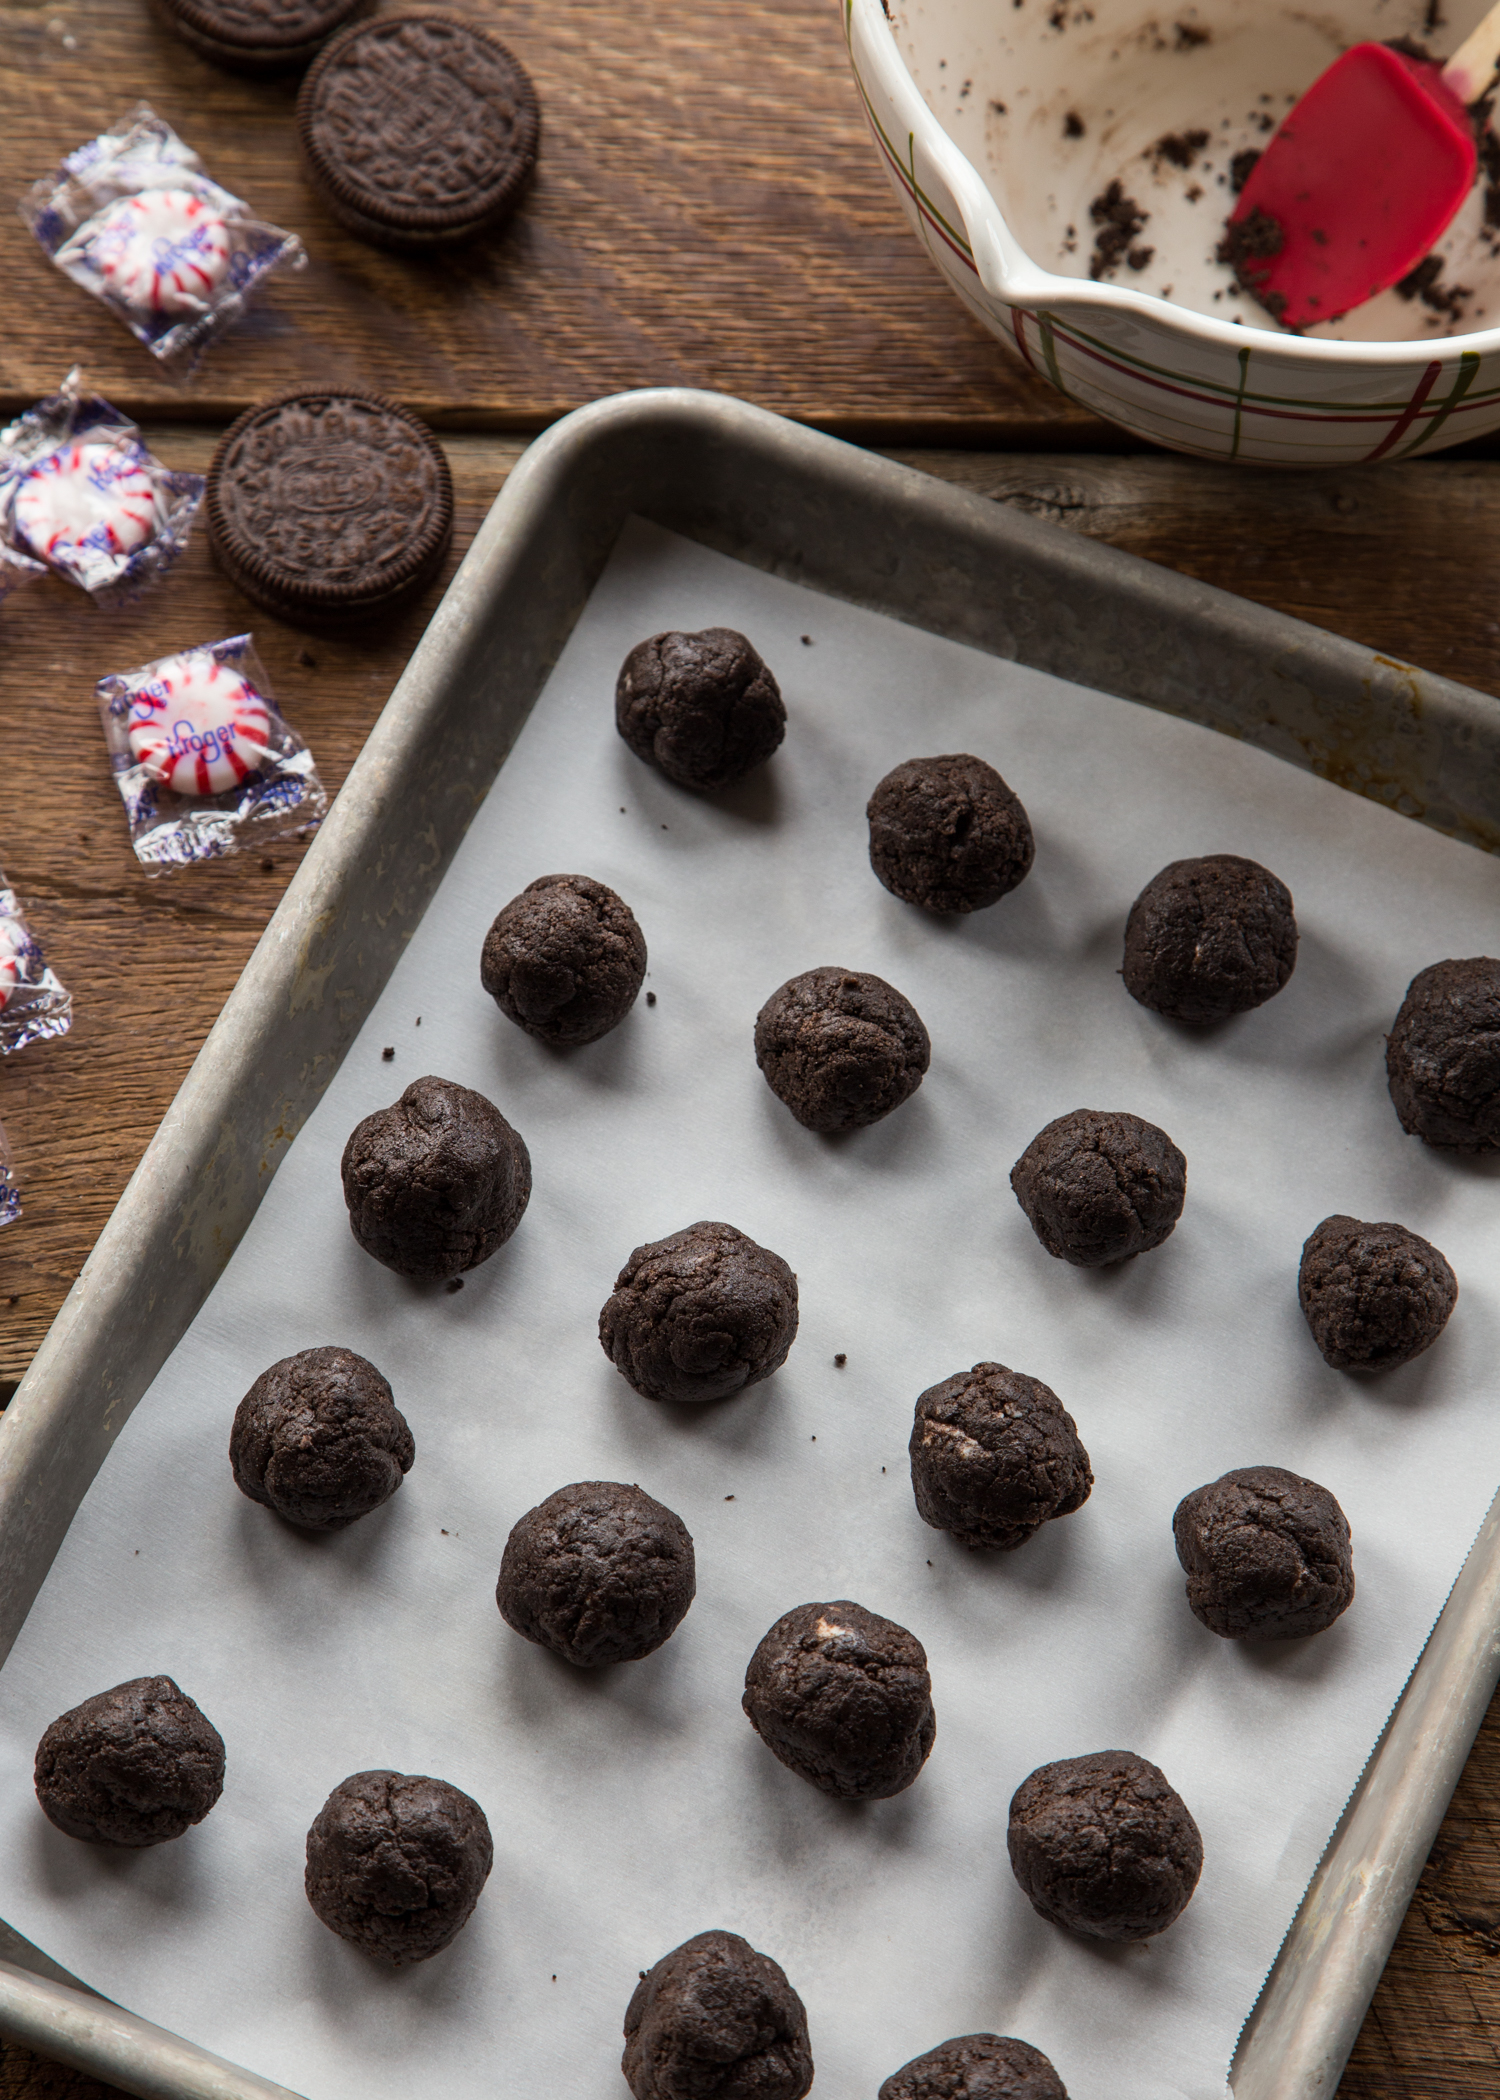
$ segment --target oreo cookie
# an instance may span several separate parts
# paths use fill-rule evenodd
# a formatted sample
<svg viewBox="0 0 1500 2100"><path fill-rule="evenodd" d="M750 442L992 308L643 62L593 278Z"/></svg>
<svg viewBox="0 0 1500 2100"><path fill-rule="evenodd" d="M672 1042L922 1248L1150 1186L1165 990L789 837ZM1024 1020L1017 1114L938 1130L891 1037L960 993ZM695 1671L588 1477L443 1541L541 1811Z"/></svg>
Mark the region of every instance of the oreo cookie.
<svg viewBox="0 0 1500 2100"><path fill-rule="evenodd" d="M354 15L363 0L153 0L158 16L185 42L204 57L228 70L259 76L301 71L310 64L328 38Z"/></svg>
<svg viewBox="0 0 1500 2100"><path fill-rule="evenodd" d="M541 113L526 71L499 40L470 23L438 14L385 16L350 27L323 51L304 81L296 106L301 144L311 177L335 217L371 243L403 249L425 249L459 243L509 220L530 180L537 156Z"/></svg>
<svg viewBox="0 0 1500 2100"><path fill-rule="evenodd" d="M447 462L431 432L410 412L373 394L302 388L252 408L231 425L216 450L207 478L206 513L210 544L221 567L250 599L295 626L333 629L397 610L417 596L439 571L452 539L454 501Z"/></svg>

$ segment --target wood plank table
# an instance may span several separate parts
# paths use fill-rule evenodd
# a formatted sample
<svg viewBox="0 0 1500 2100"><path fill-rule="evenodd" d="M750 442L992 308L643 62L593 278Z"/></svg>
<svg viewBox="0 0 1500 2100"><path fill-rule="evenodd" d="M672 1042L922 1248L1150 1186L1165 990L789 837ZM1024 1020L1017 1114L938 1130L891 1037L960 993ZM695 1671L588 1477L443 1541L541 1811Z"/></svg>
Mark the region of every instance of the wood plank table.
<svg viewBox="0 0 1500 2100"><path fill-rule="evenodd" d="M14 414L81 360L93 385L148 422L151 443L171 465L202 469L225 422L249 402L305 379L377 386L441 427L458 493L457 559L530 434L577 403L630 385L682 382L723 388L901 457L932 472L1500 695L1500 613L1487 586L1500 545L1500 467L1482 456L1293 478L1154 455L1040 387L1001 353L942 288L885 192L856 107L831 0L662 1L610 14L572 0L464 0L464 11L495 25L533 71L545 106L543 152L536 189L505 239L436 264L382 256L339 232L303 182L292 145L292 87L239 83L196 59L134 0L0 0L0 86L11 121L0 143L0 189L12 196L70 147L146 97L204 152L215 175L308 242L310 268L283 282L186 387L169 382L106 313L42 263L19 220L0 214L0 281L6 288L0 410ZM315 640L254 614L212 567L200 533L169 586L125 613L102 614L53 579L26 588L0 607L0 723L12 739L0 777L0 854L78 1005L71 1035L12 1056L0 1070L0 1105L24 1191L25 1218L0 1238L0 1401L20 1377L297 864L301 847L151 880L129 853L90 698L95 678L180 644L253 626L269 674L336 791L453 568L410 616L372 643ZM1343 2100L1455 2100L1500 2092L1500 1701L1471 1758L1340 2089ZM16 2046L0 2044L0 2100L93 2100L105 2090Z"/></svg>

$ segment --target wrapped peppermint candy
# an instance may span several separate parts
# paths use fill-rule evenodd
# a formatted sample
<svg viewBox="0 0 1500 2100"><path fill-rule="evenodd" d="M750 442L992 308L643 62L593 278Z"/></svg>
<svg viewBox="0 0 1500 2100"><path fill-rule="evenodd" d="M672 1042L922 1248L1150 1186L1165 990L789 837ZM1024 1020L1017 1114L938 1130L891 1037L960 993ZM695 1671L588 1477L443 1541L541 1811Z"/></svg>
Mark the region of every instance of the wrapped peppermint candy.
<svg viewBox="0 0 1500 2100"><path fill-rule="evenodd" d="M22 1213L19 1195L11 1164L4 1126L0 1123L0 1227L12 1222Z"/></svg>
<svg viewBox="0 0 1500 2100"><path fill-rule="evenodd" d="M43 1038L63 1036L71 1025L72 998L47 965L26 920L19 901L0 869L0 1056Z"/></svg>
<svg viewBox="0 0 1500 2100"><path fill-rule="evenodd" d="M240 317L253 290L269 271L283 264L300 269L307 259L298 237L256 218L245 203L210 179L198 157L144 102L113 129L78 148L22 198L20 214L58 268L109 306L153 354L174 368L194 364L205 347Z"/></svg>
<svg viewBox="0 0 1500 2100"><path fill-rule="evenodd" d="M113 770L125 805L134 849L141 862L154 866L183 865L260 847L271 839L316 828L328 803L307 747L280 715L248 634L174 653L130 672L105 677L96 688Z"/></svg>
<svg viewBox="0 0 1500 2100"><path fill-rule="evenodd" d="M81 393L76 367L55 395L39 403L0 432L0 597L25 578L52 570L106 604L131 598L175 560L185 545L204 490L203 476L169 470L147 449L137 426L98 395Z"/></svg>

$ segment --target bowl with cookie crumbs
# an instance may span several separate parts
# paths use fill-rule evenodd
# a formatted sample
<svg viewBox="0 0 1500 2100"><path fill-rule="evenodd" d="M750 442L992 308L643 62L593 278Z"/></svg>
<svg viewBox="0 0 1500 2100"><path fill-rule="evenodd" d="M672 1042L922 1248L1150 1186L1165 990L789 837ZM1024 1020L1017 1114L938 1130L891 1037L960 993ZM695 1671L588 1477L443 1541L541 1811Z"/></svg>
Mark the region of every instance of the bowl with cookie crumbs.
<svg viewBox="0 0 1500 2100"><path fill-rule="evenodd" d="M1242 187L1295 102L1345 49L1380 41L1416 64L1447 60L1484 14L1483 0L1458 0L1442 15L1417 0L1337 0L1315 12L1282 0L1249 10L1231 0L1188 0L1169 10L1135 0L1016 0L999 12L974 0L852 0L845 17L850 57L880 159L918 237L963 303L1035 373L1081 405L1157 443L1200 456L1254 464L1327 466L1399 459L1472 439L1500 427L1500 135L1489 128L1487 101L1473 105L1478 177L1439 243L1398 282L1338 317L1290 330L1254 294L1264 268L1255 213L1230 223Z"/></svg>

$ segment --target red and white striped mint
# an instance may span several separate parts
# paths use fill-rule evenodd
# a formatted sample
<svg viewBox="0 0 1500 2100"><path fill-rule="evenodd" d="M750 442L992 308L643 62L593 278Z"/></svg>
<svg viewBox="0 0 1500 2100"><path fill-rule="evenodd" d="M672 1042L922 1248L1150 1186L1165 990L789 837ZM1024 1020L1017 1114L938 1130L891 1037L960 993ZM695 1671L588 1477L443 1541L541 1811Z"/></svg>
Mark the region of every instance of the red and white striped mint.
<svg viewBox="0 0 1500 2100"><path fill-rule="evenodd" d="M21 924L14 917L0 917L0 1012L4 1009L16 987L25 977L28 965L30 942Z"/></svg>
<svg viewBox="0 0 1500 2100"><path fill-rule="evenodd" d="M228 270L232 245L225 221L200 197L182 188L138 192L104 213L86 233L86 251L105 288L136 312L147 314L179 314L205 311Z"/></svg>
<svg viewBox="0 0 1500 2100"><path fill-rule="evenodd" d="M250 683L203 648L183 652L158 664L150 684L134 690L129 697L127 732L131 754L152 780L179 796L214 795L235 787L257 768L270 739L270 718L266 702Z"/></svg>
<svg viewBox="0 0 1500 2100"><path fill-rule="evenodd" d="M85 438L68 443L39 461L21 479L14 501L14 524L31 553L66 570L86 569L101 556L127 555L150 539L162 522L162 507L153 474L136 449Z"/></svg>

